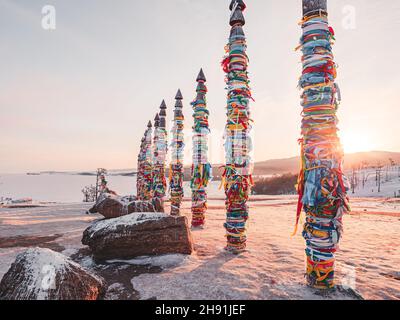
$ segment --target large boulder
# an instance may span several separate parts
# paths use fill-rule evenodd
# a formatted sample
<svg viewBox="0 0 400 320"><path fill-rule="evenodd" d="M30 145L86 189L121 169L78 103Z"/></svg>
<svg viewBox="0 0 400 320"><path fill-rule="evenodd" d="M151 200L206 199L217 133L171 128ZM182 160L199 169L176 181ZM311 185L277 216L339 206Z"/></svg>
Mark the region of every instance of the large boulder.
<svg viewBox="0 0 400 320"><path fill-rule="evenodd" d="M186 217L173 217L163 213L134 213L122 217L95 222L83 232L82 244L90 246L95 259L99 260L122 259L129 259L140 256L145 256L177 253L182 254L191 254L193 249L192 238Z"/></svg>
<svg viewBox="0 0 400 320"><path fill-rule="evenodd" d="M19 254L7 273L3 277L0 284L0 300L95 300L101 297L105 291L105 285L103 279L89 273L79 265L60 253L55 252L49 249L39 248L33 248Z"/></svg>
<svg viewBox="0 0 400 320"><path fill-rule="evenodd" d="M164 212L163 204L161 200L155 199L151 201L141 201L135 200L135 197L121 197L109 194L103 194L98 200L94 206L90 210L89 208L89 213L98 213L102 215L107 219L119 217L135 212Z"/></svg>

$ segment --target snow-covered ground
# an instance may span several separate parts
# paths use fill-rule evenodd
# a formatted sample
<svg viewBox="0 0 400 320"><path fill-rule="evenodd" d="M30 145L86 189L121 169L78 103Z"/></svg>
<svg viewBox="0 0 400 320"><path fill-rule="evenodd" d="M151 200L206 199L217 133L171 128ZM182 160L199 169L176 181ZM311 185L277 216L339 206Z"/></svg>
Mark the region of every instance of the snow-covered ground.
<svg viewBox="0 0 400 320"><path fill-rule="evenodd" d="M355 182L355 189L353 194L351 189L349 193L350 197L394 197L395 195L400 198L400 171L397 167L389 168L382 168L381 177L381 182L380 191L377 181L377 174L376 169L371 168L367 169L361 170L356 171L354 180ZM350 182L352 179L353 174L351 171L346 173Z"/></svg>
<svg viewBox="0 0 400 320"><path fill-rule="evenodd" d="M304 285L304 241L299 233L294 237L290 236L294 226L296 201L296 196L261 197L252 198L248 234L248 251L236 257L223 251L225 243L223 224L225 217L223 200L211 200L207 216L207 224L204 230L193 231L196 252L191 256L172 255L159 257L144 257L127 261L108 261L124 270L137 266L143 269L140 273L135 273L130 277L129 290L142 299L154 298L161 299L261 299L341 299L345 297L338 294L327 297L322 297ZM356 199L352 200L354 213L345 217L345 232L337 258L338 283L357 289L366 299L400 299L400 249L398 245L400 230L400 200L369 199ZM12 209L0 208L0 278L6 272L18 253L25 250L25 246L35 245L52 248L69 256L75 254L83 247L80 242L83 230L94 220L100 217L96 215L87 216L83 213L89 205L77 204L68 205L50 205L45 207L24 209ZM120 297L121 286L116 278L111 284L110 295L113 299ZM190 218L190 200L183 203L183 213ZM143 265L151 265L161 270L145 272ZM83 259L86 267L93 266L94 262L88 257Z"/></svg>

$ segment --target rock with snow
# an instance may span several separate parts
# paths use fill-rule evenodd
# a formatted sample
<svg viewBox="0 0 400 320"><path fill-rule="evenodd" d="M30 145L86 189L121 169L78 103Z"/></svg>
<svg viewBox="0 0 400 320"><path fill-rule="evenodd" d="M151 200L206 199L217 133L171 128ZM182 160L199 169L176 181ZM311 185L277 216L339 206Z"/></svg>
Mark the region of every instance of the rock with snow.
<svg viewBox="0 0 400 320"><path fill-rule="evenodd" d="M89 213L99 213L108 219L120 217L134 212L164 212L163 203L159 199L155 199L152 201L139 201L132 197L121 197L109 194L106 194L99 198L99 199L95 205L90 209L89 208Z"/></svg>
<svg viewBox="0 0 400 320"><path fill-rule="evenodd" d="M32 248L18 255L8 271L4 276L0 284L0 300L95 300L101 297L105 291L105 284L103 279L89 273L79 265L60 253L55 252L49 249L39 248Z"/></svg>
<svg viewBox="0 0 400 320"><path fill-rule="evenodd" d="M192 238L186 217L173 217L164 213L133 213L122 217L94 222L91 226L84 231L83 236L82 243L90 247L96 260L125 259L130 259L142 256L150 256L166 254L191 254L193 250Z"/></svg>

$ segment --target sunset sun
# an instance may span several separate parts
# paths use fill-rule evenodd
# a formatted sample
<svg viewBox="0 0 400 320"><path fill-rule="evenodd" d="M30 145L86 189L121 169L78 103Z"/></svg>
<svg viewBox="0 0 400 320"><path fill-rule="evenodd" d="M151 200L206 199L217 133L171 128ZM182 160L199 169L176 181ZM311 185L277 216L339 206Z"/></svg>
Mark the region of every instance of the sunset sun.
<svg viewBox="0 0 400 320"><path fill-rule="evenodd" d="M345 153L349 153L364 152L374 150L374 145L370 138L368 134L363 134L359 132L349 132L343 133L343 131L340 135L342 145Z"/></svg>

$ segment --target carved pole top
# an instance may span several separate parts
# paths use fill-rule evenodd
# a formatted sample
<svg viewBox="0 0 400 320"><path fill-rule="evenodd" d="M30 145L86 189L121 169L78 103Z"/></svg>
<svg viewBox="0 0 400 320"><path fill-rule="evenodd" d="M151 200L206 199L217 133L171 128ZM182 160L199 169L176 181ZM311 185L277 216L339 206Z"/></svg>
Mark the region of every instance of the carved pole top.
<svg viewBox="0 0 400 320"><path fill-rule="evenodd" d="M160 125L160 118L158 113L157 113L154 120L154 124L155 128L158 128Z"/></svg>
<svg viewBox="0 0 400 320"><path fill-rule="evenodd" d="M309 14L313 12L317 12L320 10L327 12L327 0L303 0L303 14L304 16Z"/></svg>
<svg viewBox="0 0 400 320"><path fill-rule="evenodd" d="M196 80L198 82L202 81L205 82L206 82L206 78L204 74L202 67L201 69Z"/></svg>
<svg viewBox="0 0 400 320"><path fill-rule="evenodd" d="M178 91L175 97L176 100L183 100L183 97L181 92L179 88Z"/></svg>

